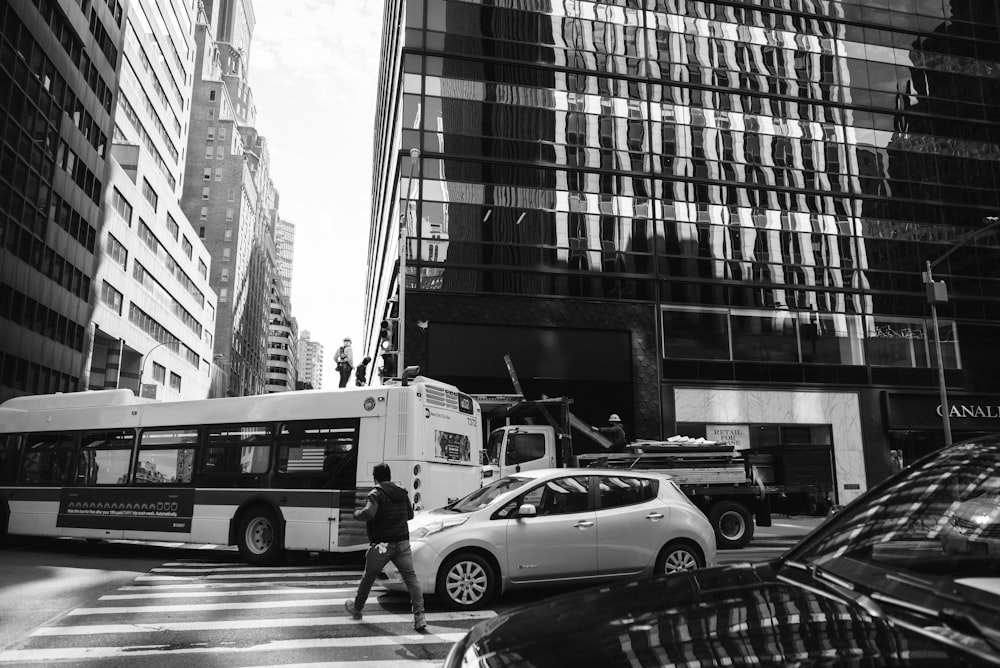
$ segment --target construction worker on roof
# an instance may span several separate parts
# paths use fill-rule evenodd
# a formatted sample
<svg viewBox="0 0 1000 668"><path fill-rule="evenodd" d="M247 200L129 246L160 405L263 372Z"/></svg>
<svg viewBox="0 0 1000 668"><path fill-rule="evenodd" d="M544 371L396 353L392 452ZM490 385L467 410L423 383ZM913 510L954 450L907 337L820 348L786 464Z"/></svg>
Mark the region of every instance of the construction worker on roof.
<svg viewBox="0 0 1000 668"><path fill-rule="evenodd" d="M608 417L608 427L599 427L591 426L592 430L608 438L611 443L607 452L616 453L621 453L625 452L626 444L626 436L621 419L618 414L614 413Z"/></svg>

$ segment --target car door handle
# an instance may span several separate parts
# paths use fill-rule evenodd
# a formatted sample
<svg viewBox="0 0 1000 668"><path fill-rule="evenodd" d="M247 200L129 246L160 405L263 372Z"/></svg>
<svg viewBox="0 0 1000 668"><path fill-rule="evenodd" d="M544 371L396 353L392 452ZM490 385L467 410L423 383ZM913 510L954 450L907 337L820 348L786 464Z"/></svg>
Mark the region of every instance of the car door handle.
<svg viewBox="0 0 1000 668"><path fill-rule="evenodd" d="M663 513L655 512L650 512L645 518L654 522L658 521L664 517Z"/></svg>
<svg viewBox="0 0 1000 668"><path fill-rule="evenodd" d="M594 521L582 520L573 525L576 528L582 529L586 529L594 525Z"/></svg>

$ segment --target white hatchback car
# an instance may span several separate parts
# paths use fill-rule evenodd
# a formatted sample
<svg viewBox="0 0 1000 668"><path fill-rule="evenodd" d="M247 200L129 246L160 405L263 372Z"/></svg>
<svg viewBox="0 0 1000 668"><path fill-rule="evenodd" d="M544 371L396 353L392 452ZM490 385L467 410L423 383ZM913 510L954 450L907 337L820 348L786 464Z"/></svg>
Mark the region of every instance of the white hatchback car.
<svg viewBox="0 0 1000 668"><path fill-rule="evenodd" d="M451 609L470 610L482 608L501 592L514 587L554 583L591 582L689 570L714 564L716 553L715 535L707 518L664 473L587 468L531 470L503 478L442 508L419 513L409 524L415 571L425 594L437 594ZM406 591L396 567L389 563L380 584L393 591Z"/></svg>

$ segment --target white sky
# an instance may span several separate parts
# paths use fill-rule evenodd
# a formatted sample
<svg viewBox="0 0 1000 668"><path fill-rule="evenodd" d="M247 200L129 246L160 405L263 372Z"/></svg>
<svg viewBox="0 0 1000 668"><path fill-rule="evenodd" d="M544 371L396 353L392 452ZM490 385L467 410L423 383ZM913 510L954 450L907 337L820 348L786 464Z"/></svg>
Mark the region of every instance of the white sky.
<svg viewBox="0 0 1000 668"><path fill-rule="evenodd" d="M300 332L308 329L312 340L324 344L324 389L336 388L337 377L332 358L345 335L353 340L355 363L362 357L363 316L370 209L374 119L383 8L383 0L254 0L256 23L250 54L248 76L257 109L257 129L268 141L271 154L271 177L280 195L279 214L296 225L292 287L292 315L297 319Z"/></svg>

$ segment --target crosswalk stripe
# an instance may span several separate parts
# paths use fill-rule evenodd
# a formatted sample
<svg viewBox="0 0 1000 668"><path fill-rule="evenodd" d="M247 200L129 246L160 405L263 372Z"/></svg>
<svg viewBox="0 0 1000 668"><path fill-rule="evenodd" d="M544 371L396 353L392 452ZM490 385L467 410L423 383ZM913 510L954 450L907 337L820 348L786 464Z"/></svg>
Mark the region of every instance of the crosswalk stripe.
<svg viewBox="0 0 1000 668"><path fill-rule="evenodd" d="M180 582L165 584L153 584L131 585L120 587L119 591L144 591L188 589L199 589L210 590L226 588L235 588L258 584L265 586L272 584L267 582L258 583L250 582L189 582L182 578ZM361 576L360 572L347 579L321 580L300 580L293 582L295 586L301 587L305 585L344 585L357 584ZM274 583L274 586L287 587L285 583Z"/></svg>
<svg viewBox="0 0 1000 668"><path fill-rule="evenodd" d="M313 649L347 649L365 647L393 646L399 648L415 645L452 644L461 639L466 632L453 632L440 634L411 634L387 636L370 636L335 638L316 638L285 640L275 640L253 646L224 646L180 647L170 646L152 647L148 646L82 647L14 650L0 651L0 663L109 659L142 656L174 656L188 654L227 654L299 651Z"/></svg>
<svg viewBox="0 0 1000 668"><path fill-rule="evenodd" d="M138 625L134 623L122 624L93 624L66 626L43 627L32 633L33 637L92 635L126 633L130 634L160 632L233 630L240 629L309 627L314 626L338 626L368 624L412 623L413 618L411 614L376 613L365 615L363 621L356 621L345 615L320 617L251 619L193 622L156 622ZM425 613L428 623L471 621L476 622L497 616L494 611Z"/></svg>
<svg viewBox="0 0 1000 668"><path fill-rule="evenodd" d="M311 571L309 572L279 572L237 573L233 574L225 573L214 573L198 577L202 579L260 579L283 578L292 578L322 576L346 576L350 571ZM175 575L143 575L134 579L138 582L155 581L185 581L191 578Z"/></svg>
<svg viewBox="0 0 1000 668"><path fill-rule="evenodd" d="M328 567L314 566L284 566L262 567L238 566L226 566L206 565L194 567L182 566L162 566L151 569L151 573L179 573L195 575L201 573L210 573L223 571L230 572L242 572L275 573L281 572L304 571L320 572L328 569Z"/></svg>
<svg viewBox="0 0 1000 668"><path fill-rule="evenodd" d="M144 613L185 612L233 610L267 609L330 605L342 605L346 600L350 600L354 597L314 599L300 600L222 603L190 604L135 606L112 606L93 608L77 608L67 613L68 616L79 616Z"/></svg>
<svg viewBox="0 0 1000 668"><path fill-rule="evenodd" d="M244 668L400 668L401 663L408 668L439 668L442 662L431 660L408 660L402 661L394 659L386 661L378 660L368 660L344 662L340 661L286 664L257 664Z"/></svg>
<svg viewBox="0 0 1000 668"><path fill-rule="evenodd" d="M256 664L244 668L399 668L403 666L407 668L440 668L442 661L428 660L404 660L395 659L391 660L366 660L345 662L341 661L285 664Z"/></svg>
<svg viewBox="0 0 1000 668"><path fill-rule="evenodd" d="M255 596L260 595L264 596L300 594L338 594L353 593L356 588L348 587L280 587L275 589L262 588L256 589L232 591L195 591L155 592L136 594L115 594L100 596L99 601L160 599L171 598L189 598Z"/></svg>

